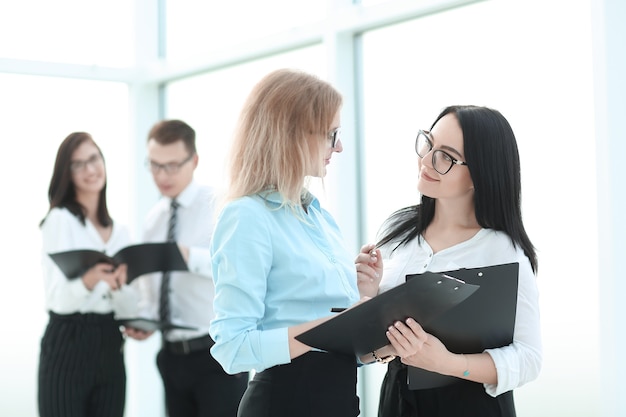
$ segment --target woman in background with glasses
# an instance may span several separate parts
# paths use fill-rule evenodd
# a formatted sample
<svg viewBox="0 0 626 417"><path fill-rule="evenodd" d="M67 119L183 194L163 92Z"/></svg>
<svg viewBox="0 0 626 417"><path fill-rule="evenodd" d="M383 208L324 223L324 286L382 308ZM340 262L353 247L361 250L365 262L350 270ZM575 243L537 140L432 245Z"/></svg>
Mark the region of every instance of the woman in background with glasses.
<svg viewBox="0 0 626 417"><path fill-rule="evenodd" d="M255 86L245 104L238 123L231 152L227 201L217 220L211 247L215 288L214 319L209 330L215 342L211 352L229 374L256 370L240 404L238 417L354 417L360 413L356 392L356 357L316 351L294 338L329 317L331 307L355 304L359 299L353 256L347 248L335 221L307 189L307 177L323 178L332 155L343 150L339 137L341 96L331 85L309 74L290 70L278 70L267 75Z"/></svg>
<svg viewBox="0 0 626 417"><path fill-rule="evenodd" d="M476 353L452 353L434 336L428 333L412 318L394 323L386 334L391 344L375 352L380 357L400 357L390 362L381 392L378 416L389 417L516 416L512 390L534 379L539 375L542 359L538 299L536 280L537 260L535 250L524 228L521 212L520 161L515 137L507 120L497 111L485 107L467 106L454 106L444 109L436 119L430 131L419 131L415 145L419 167L418 190L421 195L420 204L398 210L384 223L376 245L364 245L356 260L359 285L362 295L373 296L404 282L407 274L448 271L464 268L474 268L519 262L519 277L515 324L512 344ZM456 384L421 390L409 390L407 386L407 370L405 365L459 378Z"/></svg>
<svg viewBox="0 0 626 417"><path fill-rule="evenodd" d="M95 249L112 255L130 243L128 230L112 220L107 209L106 196L106 172L102 153L90 134L83 132L74 132L63 141L58 150L48 193L50 208L40 225L43 245L43 265L46 305L50 318L41 342L38 390L38 404L40 417L122 417L124 413L126 378L123 356L123 337L113 315L133 317L138 299L135 291L126 285L126 264L115 267L106 263L98 263L79 276L66 278L48 254L79 249Z"/></svg>

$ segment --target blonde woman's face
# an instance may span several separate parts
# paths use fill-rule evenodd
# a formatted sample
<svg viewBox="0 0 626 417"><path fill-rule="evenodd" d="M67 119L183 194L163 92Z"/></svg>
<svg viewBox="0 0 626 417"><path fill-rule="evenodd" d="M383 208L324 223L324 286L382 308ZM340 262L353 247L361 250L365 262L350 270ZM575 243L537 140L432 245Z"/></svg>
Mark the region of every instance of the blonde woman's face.
<svg viewBox="0 0 626 417"><path fill-rule="evenodd" d="M333 153L339 153L343 151L343 146L340 138L337 136L334 147L332 147L333 135L336 130L340 127L340 111L338 110L328 131L323 134L325 140L322 142L321 149L318 147L317 153L313 148L311 153L312 159L310 167L308 171L308 176L324 178L327 172L326 167L330 163ZM316 135L315 140L310 141L309 143L320 144L319 135Z"/></svg>

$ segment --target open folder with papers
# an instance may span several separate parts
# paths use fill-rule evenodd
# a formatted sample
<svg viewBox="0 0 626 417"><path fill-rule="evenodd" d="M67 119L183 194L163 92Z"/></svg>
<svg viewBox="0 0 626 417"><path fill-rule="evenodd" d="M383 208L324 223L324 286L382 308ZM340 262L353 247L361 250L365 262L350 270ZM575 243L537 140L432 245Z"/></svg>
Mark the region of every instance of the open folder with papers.
<svg viewBox="0 0 626 417"><path fill-rule="evenodd" d="M310 346L324 350L347 354L363 355L388 344L388 340L385 334L388 327L396 321L412 317L421 323L428 323L441 314L457 305L470 296L478 289L478 285L468 285L445 274L428 272L423 274L420 279L412 280L379 295L340 314L308 331L296 336L298 340Z"/></svg>
<svg viewBox="0 0 626 417"><path fill-rule="evenodd" d="M127 284L140 275L154 272L177 271L184 271L188 270L187 266L178 247L175 242L165 242L161 243L147 243L128 246L122 249L112 256L95 250L74 250L48 254L69 280L82 276L88 269L101 262L110 264L114 266L124 263L128 265L127 276Z"/></svg>

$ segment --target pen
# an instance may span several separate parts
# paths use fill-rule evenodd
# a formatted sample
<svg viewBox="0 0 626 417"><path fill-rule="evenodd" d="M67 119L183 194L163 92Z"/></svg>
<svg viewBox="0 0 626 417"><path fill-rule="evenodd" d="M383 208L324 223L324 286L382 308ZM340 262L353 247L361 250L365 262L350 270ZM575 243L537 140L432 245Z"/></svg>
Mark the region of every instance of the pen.
<svg viewBox="0 0 626 417"><path fill-rule="evenodd" d="M342 312L346 310L346 308L338 308L332 307L330 311L333 313L337 313Z"/></svg>

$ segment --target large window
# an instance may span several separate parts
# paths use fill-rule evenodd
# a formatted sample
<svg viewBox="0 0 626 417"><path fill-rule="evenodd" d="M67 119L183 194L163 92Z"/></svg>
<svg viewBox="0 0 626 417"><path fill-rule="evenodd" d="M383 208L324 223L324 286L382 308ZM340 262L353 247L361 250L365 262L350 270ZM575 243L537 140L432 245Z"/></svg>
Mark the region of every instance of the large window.
<svg viewBox="0 0 626 417"><path fill-rule="evenodd" d="M131 67L134 63L133 21L134 17L132 3L125 0L60 0L51 2L44 0L24 0L9 4L4 2L0 9L0 54L0 58L7 58L62 63L116 67Z"/></svg>
<svg viewBox="0 0 626 417"><path fill-rule="evenodd" d="M372 241L383 220L395 209L417 203L417 157L414 151L414 141L418 129L429 129L437 114L447 105L460 104L486 105L501 111L514 128L521 154L522 198L524 220L529 234L538 251L544 349L544 367L539 380L515 391L519 415L561 415L564 403L524 401L541 395L546 386L556 386L568 392L576 392L579 382L573 378L561 379L582 352L571 350L571 335L576 326L582 326L589 337L585 343L585 364L577 367L577 372L586 382L585 402L591 403L599 398L599 358L590 352L598 352L597 310L597 277L598 257L595 228L578 227L581 223L596 218L597 208L593 202L596 191L595 177L584 174L595 171L594 135L590 37L590 28L584 6L567 3L569 19L564 28L569 34L550 37L538 27L548 27L552 17L563 11L559 4L542 3L540 16L524 3L483 2L366 33L363 37L364 179L367 234ZM564 261L582 255L586 273L580 273L580 263ZM585 204L579 204L581 194L592 196ZM582 299L586 300L584 310L576 306ZM531 20L535 30L528 30Z"/></svg>
<svg viewBox="0 0 626 417"><path fill-rule="evenodd" d="M39 345L47 319L44 306L43 283L40 267L41 243L38 225L48 210L47 191L58 146L67 135L75 131L88 131L103 151L107 164L109 208L115 221L128 224L132 206L132 201L127 180L132 171L129 162L128 88L125 84L15 75L0 74L0 88L3 98L0 102L0 112L3 116L4 149L0 171L4 196L0 224L3 235L1 246L6 290L0 292L0 315L5 341L0 348L0 392L4 392L0 406L0 415L36 416L36 385Z"/></svg>
<svg viewBox="0 0 626 417"><path fill-rule="evenodd" d="M174 62L182 60L189 61L208 60L212 54L225 54L230 49L240 47L260 38L275 37L279 34L284 35L287 30L297 34L301 26L321 19L325 16L326 2L320 1L268 0L263 1L249 0L233 0L218 2L209 2L186 0L170 0L166 2L165 11L167 17L166 30L166 53L168 60Z"/></svg>
<svg viewBox="0 0 626 417"><path fill-rule="evenodd" d="M166 90L166 118L182 118L197 131L197 145L200 162L196 171L196 179L204 183L219 186L224 184L224 165L234 127L245 99L255 84L270 71L285 67L302 69L324 78L326 62L322 47L318 45L278 55L248 63L170 83Z"/></svg>

